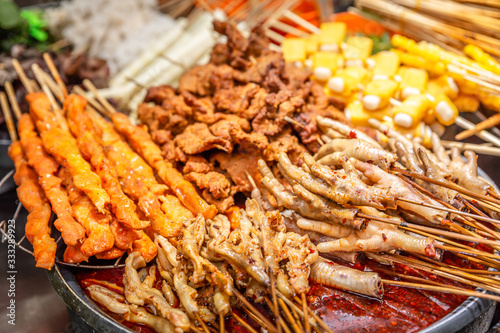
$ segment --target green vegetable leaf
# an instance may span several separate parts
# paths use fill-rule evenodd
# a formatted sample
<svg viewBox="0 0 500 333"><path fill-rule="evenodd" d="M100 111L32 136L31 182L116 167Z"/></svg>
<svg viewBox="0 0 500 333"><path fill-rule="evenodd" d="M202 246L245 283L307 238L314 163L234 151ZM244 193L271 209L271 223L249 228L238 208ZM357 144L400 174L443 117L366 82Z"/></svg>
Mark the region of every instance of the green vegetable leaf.
<svg viewBox="0 0 500 333"><path fill-rule="evenodd" d="M48 33L45 31L34 27L30 27L29 32L32 37L37 40L42 42L47 40L48 38Z"/></svg>
<svg viewBox="0 0 500 333"><path fill-rule="evenodd" d="M6 0L0 0L0 28L7 30L12 29L18 26L21 22L21 18L19 13L19 9L16 4L12 1Z"/></svg>

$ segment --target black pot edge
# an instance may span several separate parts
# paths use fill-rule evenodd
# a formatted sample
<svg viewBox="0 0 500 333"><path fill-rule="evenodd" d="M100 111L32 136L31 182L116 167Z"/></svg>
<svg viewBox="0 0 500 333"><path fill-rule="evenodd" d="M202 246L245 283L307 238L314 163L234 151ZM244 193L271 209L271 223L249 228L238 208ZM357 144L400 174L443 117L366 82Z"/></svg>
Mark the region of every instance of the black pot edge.
<svg viewBox="0 0 500 333"><path fill-rule="evenodd" d="M106 333L136 333L111 317L97 306L93 302L83 291L75 279L70 270L63 268L62 269L56 264L53 269L47 272L48 278L54 289L63 300L68 307L81 318L85 323L99 332Z"/></svg>

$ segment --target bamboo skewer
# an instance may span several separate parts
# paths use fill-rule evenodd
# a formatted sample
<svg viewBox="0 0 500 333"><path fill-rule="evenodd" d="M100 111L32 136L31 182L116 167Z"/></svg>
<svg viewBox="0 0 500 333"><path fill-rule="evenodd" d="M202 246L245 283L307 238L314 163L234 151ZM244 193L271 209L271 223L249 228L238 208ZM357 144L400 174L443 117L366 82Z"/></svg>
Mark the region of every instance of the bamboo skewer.
<svg viewBox="0 0 500 333"><path fill-rule="evenodd" d="M444 292L448 293L481 298L488 299L495 301L500 301L500 296L497 296L479 292L466 290L467 289L450 288L430 285L426 285L421 283L414 283L399 281L390 280L384 279L380 279L384 284L400 286L411 288L420 289L431 291Z"/></svg>
<svg viewBox="0 0 500 333"><path fill-rule="evenodd" d="M28 93L32 93L35 91L31 84L31 83L23 69L18 60L14 58L12 61L12 64L19 77L23 85L27 91Z"/></svg>
<svg viewBox="0 0 500 333"><path fill-rule="evenodd" d="M16 128L14 123L12 117L6 95L4 92L0 92L0 104L2 109L9 134L12 142L13 142L17 141L17 137Z"/></svg>
<svg viewBox="0 0 500 333"><path fill-rule="evenodd" d="M500 200L485 195L479 194L448 181L438 180L434 179L406 170L399 168L393 168L392 170L397 173L403 174L407 176L424 180L430 183L451 189L463 194L493 203L500 205Z"/></svg>
<svg viewBox="0 0 500 333"><path fill-rule="evenodd" d="M492 143L496 146L500 147L500 140L499 138L484 130L483 130L476 133L474 134L484 140ZM474 124L459 116L459 117L456 118L455 122L458 126L467 130L473 129L475 126Z"/></svg>
<svg viewBox="0 0 500 333"><path fill-rule="evenodd" d="M375 260L380 261L380 260L391 261L404 265L411 267L436 275L456 281L479 288L482 288L494 292L498 293L498 289L489 285L479 283L479 282L470 280L461 276L449 273L436 268L429 267L429 264L422 262L418 260L412 260L411 258L403 257L396 255L376 255L370 253L369 257L375 258ZM454 270L458 273L461 273L457 270Z"/></svg>
<svg viewBox="0 0 500 333"><path fill-rule="evenodd" d="M477 124L471 129L469 129L455 135L455 140L462 140L471 136L483 130L496 126L500 124L500 113L498 113L481 122Z"/></svg>
<svg viewBox="0 0 500 333"><path fill-rule="evenodd" d="M457 233L419 225L405 222L400 222L392 220L387 218L379 217L361 213L358 213L357 216L363 218L374 220L380 222L396 225L400 227L409 227L413 229L425 231L439 235L445 236L476 243L484 244L492 246L499 246L499 243L496 241L480 238L465 235Z"/></svg>
<svg viewBox="0 0 500 333"><path fill-rule="evenodd" d="M233 288L232 290L234 295L243 303L245 307L246 307L250 310L264 323L267 328L273 332L277 332L277 328L250 303L237 289Z"/></svg>
<svg viewBox="0 0 500 333"><path fill-rule="evenodd" d="M12 85L11 82L7 81L6 83L5 81L5 89L12 108L12 110L17 120L21 117L21 111L19 105L18 105L14 90Z"/></svg>
<svg viewBox="0 0 500 333"><path fill-rule="evenodd" d="M456 147L462 151L467 150L471 150L479 154L482 154L494 156L500 156L500 148L482 145L483 144L474 144L461 142L451 141L442 140L441 142L444 147L449 149L450 148Z"/></svg>
<svg viewBox="0 0 500 333"><path fill-rule="evenodd" d="M219 322L220 328L219 332L222 333L226 332L225 331L225 321L224 316L221 312L219 315Z"/></svg>
<svg viewBox="0 0 500 333"><path fill-rule="evenodd" d="M249 332L254 333L259 333L245 321L236 314L233 311L232 316L232 317L236 319L241 325L245 327Z"/></svg>
<svg viewBox="0 0 500 333"><path fill-rule="evenodd" d="M301 296L303 309L304 315L305 329L306 333L310 333L310 326L308 318L307 304L306 297L305 293L302 293Z"/></svg>
<svg viewBox="0 0 500 333"><path fill-rule="evenodd" d="M198 313L199 312L195 312L195 316L198 321L201 325L205 333L210 333L209 329L208 328Z"/></svg>
<svg viewBox="0 0 500 333"><path fill-rule="evenodd" d="M500 224L500 220L498 220L491 218L465 212L460 211L455 209L445 208L447 207L441 207L434 205L428 204L421 202L417 202L410 199L402 198L397 197L396 201L401 201L418 205L425 207L431 208L444 211L455 214L474 218L475 219L487 222L496 224Z"/></svg>

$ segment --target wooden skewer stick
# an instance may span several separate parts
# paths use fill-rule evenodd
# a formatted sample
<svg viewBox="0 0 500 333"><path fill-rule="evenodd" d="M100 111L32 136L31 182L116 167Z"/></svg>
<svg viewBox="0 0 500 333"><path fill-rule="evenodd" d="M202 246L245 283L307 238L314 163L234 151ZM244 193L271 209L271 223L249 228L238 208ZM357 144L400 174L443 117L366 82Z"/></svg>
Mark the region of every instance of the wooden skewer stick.
<svg viewBox="0 0 500 333"><path fill-rule="evenodd" d="M59 124L64 131L69 132L69 130L65 116L63 110L59 106L56 101L50 89L44 80L41 68L36 63L32 65L32 69L43 91L48 98Z"/></svg>
<svg viewBox="0 0 500 333"><path fill-rule="evenodd" d="M68 92L66 86L63 81L51 57L48 53L43 53L43 57L46 63L53 78L54 78L58 85L62 93L64 98L66 98L68 94Z"/></svg>
<svg viewBox="0 0 500 333"><path fill-rule="evenodd" d="M233 311L232 316L232 317L236 319L240 324L246 328L249 332L254 333L258 333L257 331L241 318L235 313Z"/></svg>
<svg viewBox="0 0 500 333"><path fill-rule="evenodd" d="M489 202L484 201L480 199L469 196L465 194L462 194L462 197L467 200L474 204L481 206L484 208L487 208L497 212L500 213L500 206L497 205L499 204L496 204Z"/></svg>
<svg viewBox="0 0 500 333"><path fill-rule="evenodd" d="M301 318L304 318L304 314L300 308L294 303L285 296L280 292L277 290L276 292L277 296L281 299L294 311L296 311ZM309 318L310 325L316 328L319 326L313 318Z"/></svg>
<svg viewBox="0 0 500 333"><path fill-rule="evenodd" d="M443 245L437 244L435 244L435 247L438 248L449 251L454 252L458 252L471 254L480 255L488 257L495 259L500 260L500 256L490 253L483 251L478 250L474 251L469 249L469 250L456 247Z"/></svg>
<svg viewBox="0 0 500 333"><path fill-rule="evenodd" d="M94 94L94 97L105 107L108 112L112 114L117 112L113 106L104 98L100 95L96 88L90 80L86 79L83 81L83 85Z"/></svg>
<svg viewBox="0 0 500 333"><path fill-rule="evenodd" d="M293 329L295 333L300 333L301 331L295 319L286 305L282 299L277 300L280 304L285 316L290 324L292 325L292 329Z"/></svg>
<svg viewBox="0 0 500 333"><path fill-rule="evenodd" d="M421 283L413 283L401 281L398 281L383 279L380 280L385 284L400 286L411 288L433 291L448 293L481 298L488 299L496 301L500 301L500 296L493 295L464 289L451 288L429 285Z"/></svg>
<svg viewBox="0 0 500 333"><path fill-rule="evenodd" d="M15 93L12 85L11 82L7 81L6 83L5 81L5 89L12 108L12 110L17 120L21 117L21 111L15 95Z"/></svg>
<svg viewBox="0 0 500 333"><path fill-rule="evenodd" d="M500 138L499 138L492 134L484 130L483 130L476 133L474 134L476 135L482 139L489 142L493 143L495 146L500 147ZM476 126L474 124L459 116L455 119L455 123L460 127L466 129L472 129Z"/></svg>
<svg viewBox="0 0 500 333"><path fill-rule="evenodd" d="M32 93L35 91L31 84L31 83L23 69L18 60L14 58L12 61L12 64L20 79L23 85L27 91L28 93Z"/></svg>
<svg viewBox="0 0 500 333"><path fill-rule="evenodd" d="M277 329L260 311L259 311L235 288L232 288L233 293L243 304L245 306L255 314L265 325L268 329L276 333Z"/></svg>
<svg viewBox="0 0 500 333"><path fill-rule="evenodd" d="M473 144L469 143L452 141L448 141L442 140L442 145L446 148L458 147L461 151L468 150L472 150L478 154L482 154L494 156L500 156L500 148L488 146L486 146L482 144Z"/></svg>
<svg viewBox="0 0 500 333"><path fill-rule="evenodd" d="M12 142L14 142L18 140L16 130L16 128L13 121L6 95L4 92L0 92L0 103L3 113L7 126L10 137Z"/></svg>
<svg viewBox="0 0 500 333"><path fill-rule="evenodd" d="M190 325L190 329L195 332L198 333L202 333L195 325L191 324Z"/></svg>
<svg viewBox="0 0 500 333"><path fill-rule="evenodd" d="M474 218L474 219L483 221L496 224L500 224L500 220L495 219L465 212L460 211L455 209L450 209L445 207L441 207L434 205L428 204L421 202L414 201L410 199L402 198L398 197L395 201L402 201L421 206L435 209L444 211L455 214Z"/></svg>
<svg viewBox="0 0 500 333"><path fill-rule="evenodd" d="M500 266L497 261L488 258L482 257L474 257L470 256L460 253L455 253L456 256L482 265L486 267L490 267L495 269L500 270Z"/></svg>
<svg viewBox="0 0 500 333"><path fill-rule="evenodd" d="M224 316L221 312L219 315L219 317L220 333L224 333L225 331L225 321Z"/></svg>
<svg viewBox="0 0 500 333"><path fill-rule="evenodd" d="M97 110L102 114L106 114L107 111L104 109L102 105L98 103L95 99L87 94L81 87L77 86L76 85L73 89L73 92L83 97Z"/></svg>
<svg viewBox="0 0 500 333"><path fill-rule="evenodd" d="M56 82L54 81L50 75L42 70L41 69L38 73L43 81L48 86L55 96L60 102L64 102L64 96Z"/></svg>
<svg viewBox="0 0 500 333"><path fill-rule="evenodd" d="M426 284L430 284L443 287L450 288L457 288L459 287L449 285L435 281L422 278L411 275L403 274L387 269L379 268L378 269L377 267L377 272L380 271L388 275L390 275L403 279L412 280L412 281L421 283Z"/></svg>
<svg viewBox="0 0 500 333"><path fill-rule="evenodd" d="M426 231L430 233L467 241L471 242L484 244L494 246L499 246L500 243L496 241L469 236L457 233L419 225L405 222L399 222L386 218L369 215L361 213L355 214L359 217L374 220L380 222L392 224L401 227L409 227L414 229Z"/></svg>
<svg viewBox="0 0 500 333"><path fill-rule="evenodd" d="M241 311L242 310L258 324L267 329L265 324L253 313L245 307L241 307ZM265 302L269 302L268 305L271 309L271 304L269 299L266 296L265 298L263 298L267 301Z"/></svg>
<svg viewBox="0 0 500 333"><path fill-rule="evenodd" d="M487 289L494 292L498 292L496 288L467 279L457 275L452 274L437 269L429 268L427 263L418 260L410 261L411 258L394 255L377 255L369 252L368 257L372 258L377 261L394 262L411 267L415 268L419 270L443 277L451 280L460 282L469 285L480 288Z"/></svg>
<svg viewBox="0 0 500 333"><path fill-rule="evenodd" d="M329 333L333 333L333 332L320 317L315 314L308 306L307 309L309 313L324 330ZM301 303L301 299L296 296L294 298L300 305Z"/></svg>
<svg viewBox="0 0 500 333"><path fill-rule="evenodd" d="M432 263L407 257L405 257L398 255L392 254L388 256L392 258L397 258L405 260L417 266L429 268L434 274L445 276L455 280L466 283L470 285L485 289L496 293L500 293L500 289L498 285L499 282L483 277L473 275L462 271L458 268L451 269L444 266L436 264L433 260ZM428 258L422 257L426 259Z"/></svg>
<svg viewBox="0 0 500 333"><path fill-rule="evenodd" d="M210 332L208 328L198 313L199 312L195 312L195 315L197 319L200 323L202 327L205 332L206 333L210 333Z"/></svg>
<svg viewBox="0 0 500 333"><path fill-rule="evenodd" d="M456 184L449 182L450 181L437 180L424 176L418 174L410 171L398 168L393 168L392 170L401 174L411 177L421 179L433 184L452 189L458 192L474 197L500 205L500 200L480 194L476 193Z"/></svg>
<svg viewBox="0 0 500 333"><path fill-rule="evenodd" d="M500 113L498 113L481 122L477 124L476 124L474 128L463 131L455 136L455 140L462 140L476 134L477 133L483 130L485 130L498 125L499 123L500 125Z"/></svg>
<svg viewBox="0 0 500 333"><path fill-rule="evenodd" d="M305 329L306 333L310 333L310 329L311 330L308 318L307 304L306 297L305 293L302 293L301 296L302 300L302 304L303 308L304 316Z"/></svg>

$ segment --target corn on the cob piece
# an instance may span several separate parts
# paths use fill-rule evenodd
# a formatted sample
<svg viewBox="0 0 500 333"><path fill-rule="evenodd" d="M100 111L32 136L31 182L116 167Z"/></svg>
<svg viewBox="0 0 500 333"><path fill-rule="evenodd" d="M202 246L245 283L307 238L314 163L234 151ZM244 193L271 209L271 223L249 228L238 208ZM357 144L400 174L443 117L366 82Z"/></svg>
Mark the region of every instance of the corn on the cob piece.
<svg viewBox="0 0 500 333"><path fill-rule="evenodd" d="M338 52L340 49L340 45L344 40L346 33L346 24L342 22L327 22L321 24L320 28L319 41L319 48L321 51Z"/></svg>
<svg viewBox="0 0 500 333"><path fill-rule="evenodd" d="M364 89L362 101L365 108L369 110L377 110L385 107L389 105L390 98L393 97L398 85L395 81L387 79L381 79L368 82Z"/></svg>
<svg viewBox="0 0 500 333"><path fill-rule="evenodd" d="M398 126L405 128L411 128L421 123L431 105L430 101L426 95L421 94L419 95L412 95L405 99L401 105L397 106L393 109L393 115L394 123Z"/></svg>
<svg viewBox="0 0 500 333"><path fill-rule="evenodd" d="M418 95L422 94L425 90L428 82L428 76L427 72L423 69L409 67L405 66L401 66L397 74L400 78L399 94L399 98L404 100L411 95Z"/></svg>
<svg viewBox="0 0 500 333"><path fill-rule="evenodd" d="M432 62L421 56L416 54L404 52L399 50L392 49L392 51L398 54L403 65L419 68L426 70L429 74L429 75L433 77L438 76L445 74L446 70L446 65L442 62Z"/></svg>
<svg viewBox="0 0 500 333"><path fill-rule="evenodd" d="M368 77L369 71L363 67L359 66L351 66L345 68L341 70L334 76L328 81L328 88L334 93L339 94L345 96L349 96L355 91L359 90L360 85L364 83Z"/></svg>
<svg viewBox="0 0 500 333"><path fill-rule="evenodd" d="M492 72L500 76L500 63L499 63L487 53L477 46L468 44L464 49L464 53L479 63L483 65Z"/></svg>

